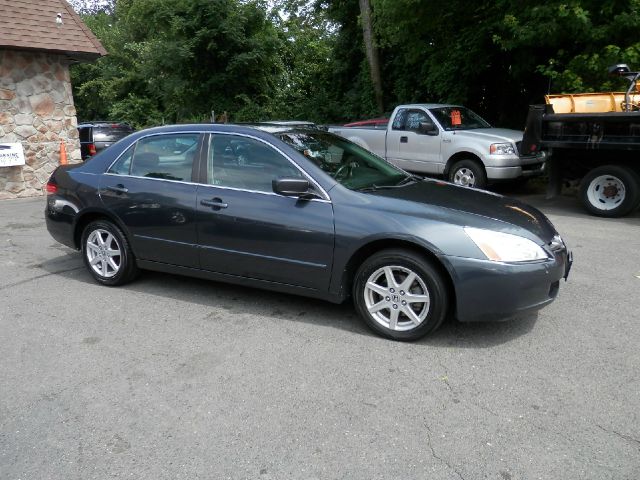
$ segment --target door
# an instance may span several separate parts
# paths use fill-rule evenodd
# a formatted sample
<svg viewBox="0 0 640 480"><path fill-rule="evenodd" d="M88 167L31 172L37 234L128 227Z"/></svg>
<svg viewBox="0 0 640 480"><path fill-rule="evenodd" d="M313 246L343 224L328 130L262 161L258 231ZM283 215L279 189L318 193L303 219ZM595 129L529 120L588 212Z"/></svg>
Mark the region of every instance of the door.
<svg viewBox="0 0 640 480"><path fill-rule="evenodd" d="M323 290L328 290L332 264L334 244L334 226L332 205L328 199L302 200L273 193L272 182L275 178L296 177L308 178L289 159L267 144L255 138L240 135L216 134L210 136L206 158L206 177L197 192L198 228L201 268L215 272Z"/></svg>
<svg viewBox="0 0 640 480"><path fill-rule="evenodd" d="M136 256L140 259L190 267L200 267L196 243L196 185L193 181L193 167L201 149L203 135L196 133L155 135L142 138L126 151L101 179L100 194L104 205L116 215L129 232L129 240Z"/></svg>
<svg viewBox="0 0 640 480"><path fill-rule="evenodd" d="M438 173L442 162L441 153L441 135L429 135L419 132L419 126L421 122L435 122L426 111L419 109L399 109L387 134L387 157L393 163L407 170L428 173Z"/></svg>

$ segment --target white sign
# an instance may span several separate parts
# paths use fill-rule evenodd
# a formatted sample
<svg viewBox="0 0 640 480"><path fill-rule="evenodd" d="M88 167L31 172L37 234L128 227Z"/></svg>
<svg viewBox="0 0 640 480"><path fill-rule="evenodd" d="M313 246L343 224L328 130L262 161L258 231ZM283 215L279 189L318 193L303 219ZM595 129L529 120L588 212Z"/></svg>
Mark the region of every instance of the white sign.
<svg viewBox="0 0 640 480"><path fill-rule="evenodd" d="M25 165L25 160L23 148L21 143L0 143L0 167L12 166L21 165Z"/></svg>

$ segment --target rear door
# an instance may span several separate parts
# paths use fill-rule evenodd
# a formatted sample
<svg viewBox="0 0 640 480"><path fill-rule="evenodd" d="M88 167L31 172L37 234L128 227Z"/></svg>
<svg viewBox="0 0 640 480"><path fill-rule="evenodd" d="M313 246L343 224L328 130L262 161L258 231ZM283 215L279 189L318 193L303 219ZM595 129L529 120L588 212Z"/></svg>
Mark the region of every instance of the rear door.
<svg viewBox="0 0 640 480"><path fill-rule="evenodd" d="M297 166L280 152L259 139L244 135L226 134L212 134L208 143L205 173L197 190L198 238L202 268L214 272L322 290L328 290L333 259L334 237L333 207L329 199L302 200L275 194L272 188L272 180L284 177L306 177Z"/></svg>
<svg viewBox="0 0 640 480"><path fill-rule="evenodd" d="M199 264L196 242L196 184L193 180L194 171L202 147L203 133L177 133L147 136L141 139L124 152L101 179L100 194L104 205L115 214L126 228L135 254L139 259L197 268Z"/></svg>
<svg viewBox="0 0 640 480"><path fill-rule="evenodd" d="M399 109L387 134L387 157L393 163L407 170L435 174L441 171L440 165L442 161L441 154L441 135L430 136L419 132L419 123L427 121L433 122L433 120L425 110L415 108Z"/></svg>

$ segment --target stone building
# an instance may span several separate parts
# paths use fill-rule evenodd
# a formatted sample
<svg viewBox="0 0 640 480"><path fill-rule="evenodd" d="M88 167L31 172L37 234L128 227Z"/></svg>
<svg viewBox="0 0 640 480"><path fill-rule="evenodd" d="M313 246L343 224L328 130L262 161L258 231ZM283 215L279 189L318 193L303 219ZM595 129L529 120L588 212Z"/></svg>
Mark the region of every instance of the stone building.
<svg viewBox="0 0 640 480"><path fill-rule="evenodd" d="M69 163L80 161L77 122L70 81L69 65L75 62L93 61L107 52L65 0L0 0L0 199L40 195L50 174L60 162L61 143L64 143Z"/></svg>

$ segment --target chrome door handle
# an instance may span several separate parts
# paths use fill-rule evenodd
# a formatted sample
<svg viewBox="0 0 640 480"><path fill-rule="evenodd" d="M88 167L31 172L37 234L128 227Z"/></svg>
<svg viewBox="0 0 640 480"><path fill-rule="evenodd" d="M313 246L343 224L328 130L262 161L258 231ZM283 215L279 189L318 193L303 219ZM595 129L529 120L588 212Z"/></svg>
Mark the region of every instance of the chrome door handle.
<svg viewBox="0 0 640 480"><path fill-rule="evenodd" d="M122 185L120 184L119 184L115 186L107 186L106 189L107 190L117 193L128 193L128 189Z"/></svg>
<svg viewBox="0 0 640 480"><path fill-rule="evenodd" d="M226 208L228 207L228 204L223 202L220 198L215 198L211 200L201 200L201 205L211 207L216 210Z"/></svg>

